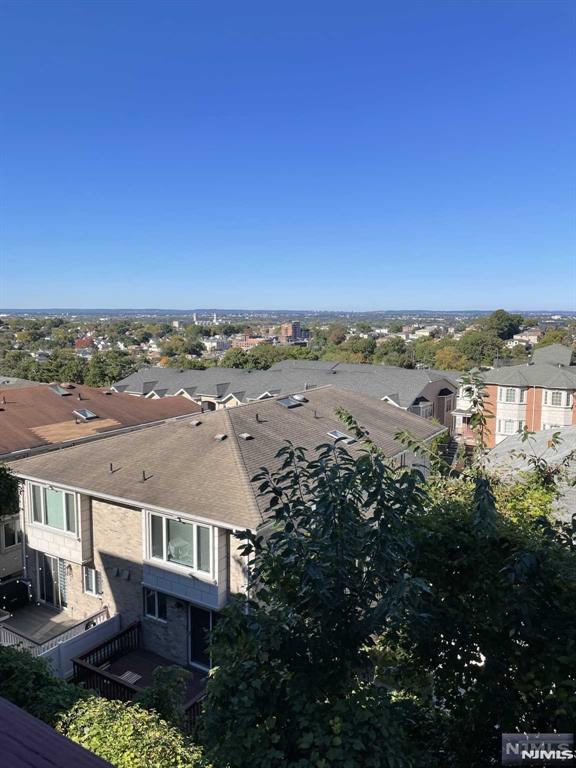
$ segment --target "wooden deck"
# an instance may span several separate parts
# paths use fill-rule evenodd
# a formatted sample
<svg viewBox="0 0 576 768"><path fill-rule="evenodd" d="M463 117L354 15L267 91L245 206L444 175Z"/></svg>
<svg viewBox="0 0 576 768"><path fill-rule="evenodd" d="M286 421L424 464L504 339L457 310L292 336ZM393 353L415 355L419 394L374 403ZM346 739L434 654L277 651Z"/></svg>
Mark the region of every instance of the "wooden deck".
<svg viewBox="0 0 576 768"><path fill-rule="evenodd" d="M33 604L16 609L10 618L2 622L2 626L14 631L39 644L44 643L78 624L81 619L72 617L64 611L58 611L43 605Z"/></svg>
<svg viewBox="0 0 576 768"><path fill-rule="evenodd" d="M116 676L134 686L143 689L152 684L154 671L157 667L168 666L176 666L173 662L157 654L141 649L131 651L120 658L102 666L101 669ZM188 682L186 698L191 699L204 691L207 674L200 671L191 670L192 676Z"/></svg>

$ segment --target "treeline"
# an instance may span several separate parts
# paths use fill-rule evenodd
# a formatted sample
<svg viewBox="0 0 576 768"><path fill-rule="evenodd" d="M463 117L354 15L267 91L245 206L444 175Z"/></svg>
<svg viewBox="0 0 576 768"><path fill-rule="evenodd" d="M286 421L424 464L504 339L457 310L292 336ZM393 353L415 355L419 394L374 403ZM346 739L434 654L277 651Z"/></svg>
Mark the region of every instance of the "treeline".
<svg viewBox="0 0 576 768"><path fill-rule="evenodd" d="M41 382L69 382L97 387L108 386L135 370L135 364L128 353L118 350L94 353L89 361L77 355L70 349L55 349L45 361L38 362L27 352L20 350L9 350L0 352L0 372L5 375Z"/></svg>

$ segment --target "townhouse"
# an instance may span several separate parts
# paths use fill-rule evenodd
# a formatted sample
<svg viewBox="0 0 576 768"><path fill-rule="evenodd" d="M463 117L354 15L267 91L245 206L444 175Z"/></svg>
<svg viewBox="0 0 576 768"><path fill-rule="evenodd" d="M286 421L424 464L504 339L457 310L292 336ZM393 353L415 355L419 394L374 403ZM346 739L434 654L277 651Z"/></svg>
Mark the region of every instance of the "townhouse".
<svg viewBox="0 0 576 768"><path fill-rule="evenodd" d="M299 390L310 390L320 386L331 385L385 401L399 408L430 419L434 418L447 427L452 428L452 412L456 405L457 375L449 372L430 370L415 370L383 365L349 364L326 361L286 360L275 364L268 370L261 371L217 367L204 370L184 370L145 366L112 386L115 391L150 398L177 396L187 397L201 404L207 409L229 408L237 405Z"/></svg>
<svg viewBox="0 0 576 768"><path fill-rule="evenodd" d="M108 390L73 384L36 384L32 382L33 386L0 385L0 462L37 453L56 449L88 440L95 440L123 430L137 428L169 419L187 416L200 411L200 406L190 400L170 399L159 401L140 400ZM0 583L20 573L23 565L22 552L22 538L18 515L4 515L0 508Z"/></svg>
<svg viewBox="0 0 576 768"><path fill-rule="evenodd" d="M576 366L570 365L572 350L561 345L551 345L535 351L531 361L527 364L492 369L479 375L485 383L486 396L485 407L489 415L486 437L487 447L492 448L509 436L522 431L525 427L532 432L562 428L576 423L576 411L574 397L576 389ZM473 444L474 436L470 428L471 406L461 382L454 417L454 433L464 444Z"/></svg>
<svg viewBox="0 0 576 768"><path fill-rule="evenodd" d="M205 674L211 663L205 647L205 635L232 594L247 592L247 570L235 532L257 529L265 519L266 505L250 480L262 466L277 467L276 453L288 440L311 451L318 445L342 438L354 454L363 448L345 430L335 411L341 406L369 429L371 438L387 457L400 464L421 463L394 437L402 430L421 440L430 440L446 431L443 426L355 392L325 386L234 408L219 410L15 461L11 466L21 482L21 521L26 547L25 577L38 604L55 608L77 624L103 612L109 617L117 617L123 631L137 623L143 650ZM110 669L97 671L92 665L90 683L97 686L98 674L119 685Z"/></svg>

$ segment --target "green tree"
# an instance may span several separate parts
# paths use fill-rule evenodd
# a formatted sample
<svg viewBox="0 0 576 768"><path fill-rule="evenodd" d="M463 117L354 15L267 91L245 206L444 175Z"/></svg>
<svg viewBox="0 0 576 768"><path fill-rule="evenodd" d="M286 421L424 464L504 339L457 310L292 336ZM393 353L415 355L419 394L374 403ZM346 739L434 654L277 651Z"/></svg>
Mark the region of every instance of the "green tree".
<svg viewBox="0 0 576 768"><path fill-rule="evenodd" d="M188 682L192 673L180 666L160 666L153 671L153 683L137 696L136 701L143 708L157 712L160 717L175 726L183 730L184 724L184 715Z"/></svg>
<svg viewBox="0 0 576 768"><path fill-rule="evenodd" d="M44 660L30 655L27 651L18 648L0 646L0 695L34 716L51 725L55 724L62 713L70 709L77 700L88 694L82 689L55 677Z"/></svg>
<svg viewBox="0 0 576 768"><path fill-rule="evenodd" d="M503 342L493 331L470 331L462 336L456 343L456 348L469 362L473 366L491 366L494 360L501 352L503 348Z"/></svg>
<svg viewBox="0 0 576 768"><path fill-rule="evenodd" d="M87 364L83 358L77 356L72 350L66 349L55 349L46 362L41 367L41 372L44 381L83 383Z"/></svg>
<svg viewBox="0 0 576 768"><path fill-rule="evenodd" d="M519 314L511 314L502 309L498 309L491 314L480 321L480 325L488 331L493 333L501 339L506 340L512 338L515 334L519 332L524 322L524 318Z"/></svg>
<svg viewBox="0 0 576 768"><path fill-rule="evenodd" d="M18 481L9 467L0 462L0 518L3 516L16 515L19 511Z"/></svg>
<svg viewBox="0 0 576 768"><path fill-rule="evenodd" d="M240 768L263 768L309 766L408 766L409 742L403 726L404 709L395 705L386 689L373 684L369 650L377 634L397 624L423 585L413 580L405 562L410 546L410 522L421 500L415 489L415 477L396 482L395 473L376 452L366 452L354 460L338 444L322 446L309 462L304 450L287 446L278 453L281 469L272 473L265 470L254 480L268 500L268 514L274 521L267 536L245 533L243 554L250 558L252 588L249 613L240 599L225 611L213 633L211 650L215 668L209 682L202 731L208 755L217 764Z"/></svg>
<svg viewBox="0 0 576 768"><path fill-rule="evenodd" d="M250 368L250 359L245 351L240 348L231 348L225 352L221 360L220 365L224 367L233 368Z"/></svg>
<svg viewBox="0 0 576 768"><path fill-rule="evenodd" d="M410 368L414 367L414 362L413 355L402 338L398 337L391 337L384 340L383 343L376 348L373 358L373 362L394 366L405 367Z"/></svg>
<svg viewBox="0 0 576 768"><path fill-rule="evenodd" d="M67 737L119 768L209 768L203 763L201 749L188 743L180 731L162 720L157 713L148 711L137 704L131 704L92 697L80 701L60 718L57 729Z"/></svg>
<svg viewBox="0 0 576 768"><path fill-rule="evenodd" d="M456 349L455 345L438 348L435 354L435 367L441 370L451 370L464 371L471 367L468 358Z"/></svg>

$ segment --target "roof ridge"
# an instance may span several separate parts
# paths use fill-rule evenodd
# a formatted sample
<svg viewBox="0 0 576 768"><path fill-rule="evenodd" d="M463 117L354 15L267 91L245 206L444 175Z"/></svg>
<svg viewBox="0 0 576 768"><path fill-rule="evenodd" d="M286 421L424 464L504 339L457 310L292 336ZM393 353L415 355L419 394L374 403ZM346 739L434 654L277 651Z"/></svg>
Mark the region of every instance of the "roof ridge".
<svg viewBox="0 0 576 768"><path fill-rule="evenodd" d="M252 507L252 512L263 521L263 516L258 505L253 483L249 475L248 469L241 450L236 433L230 411L232 409L224 408L225 418L231 433L232 452L235 460L240 470L241 476L248 493L248 498Z"/></svg>

